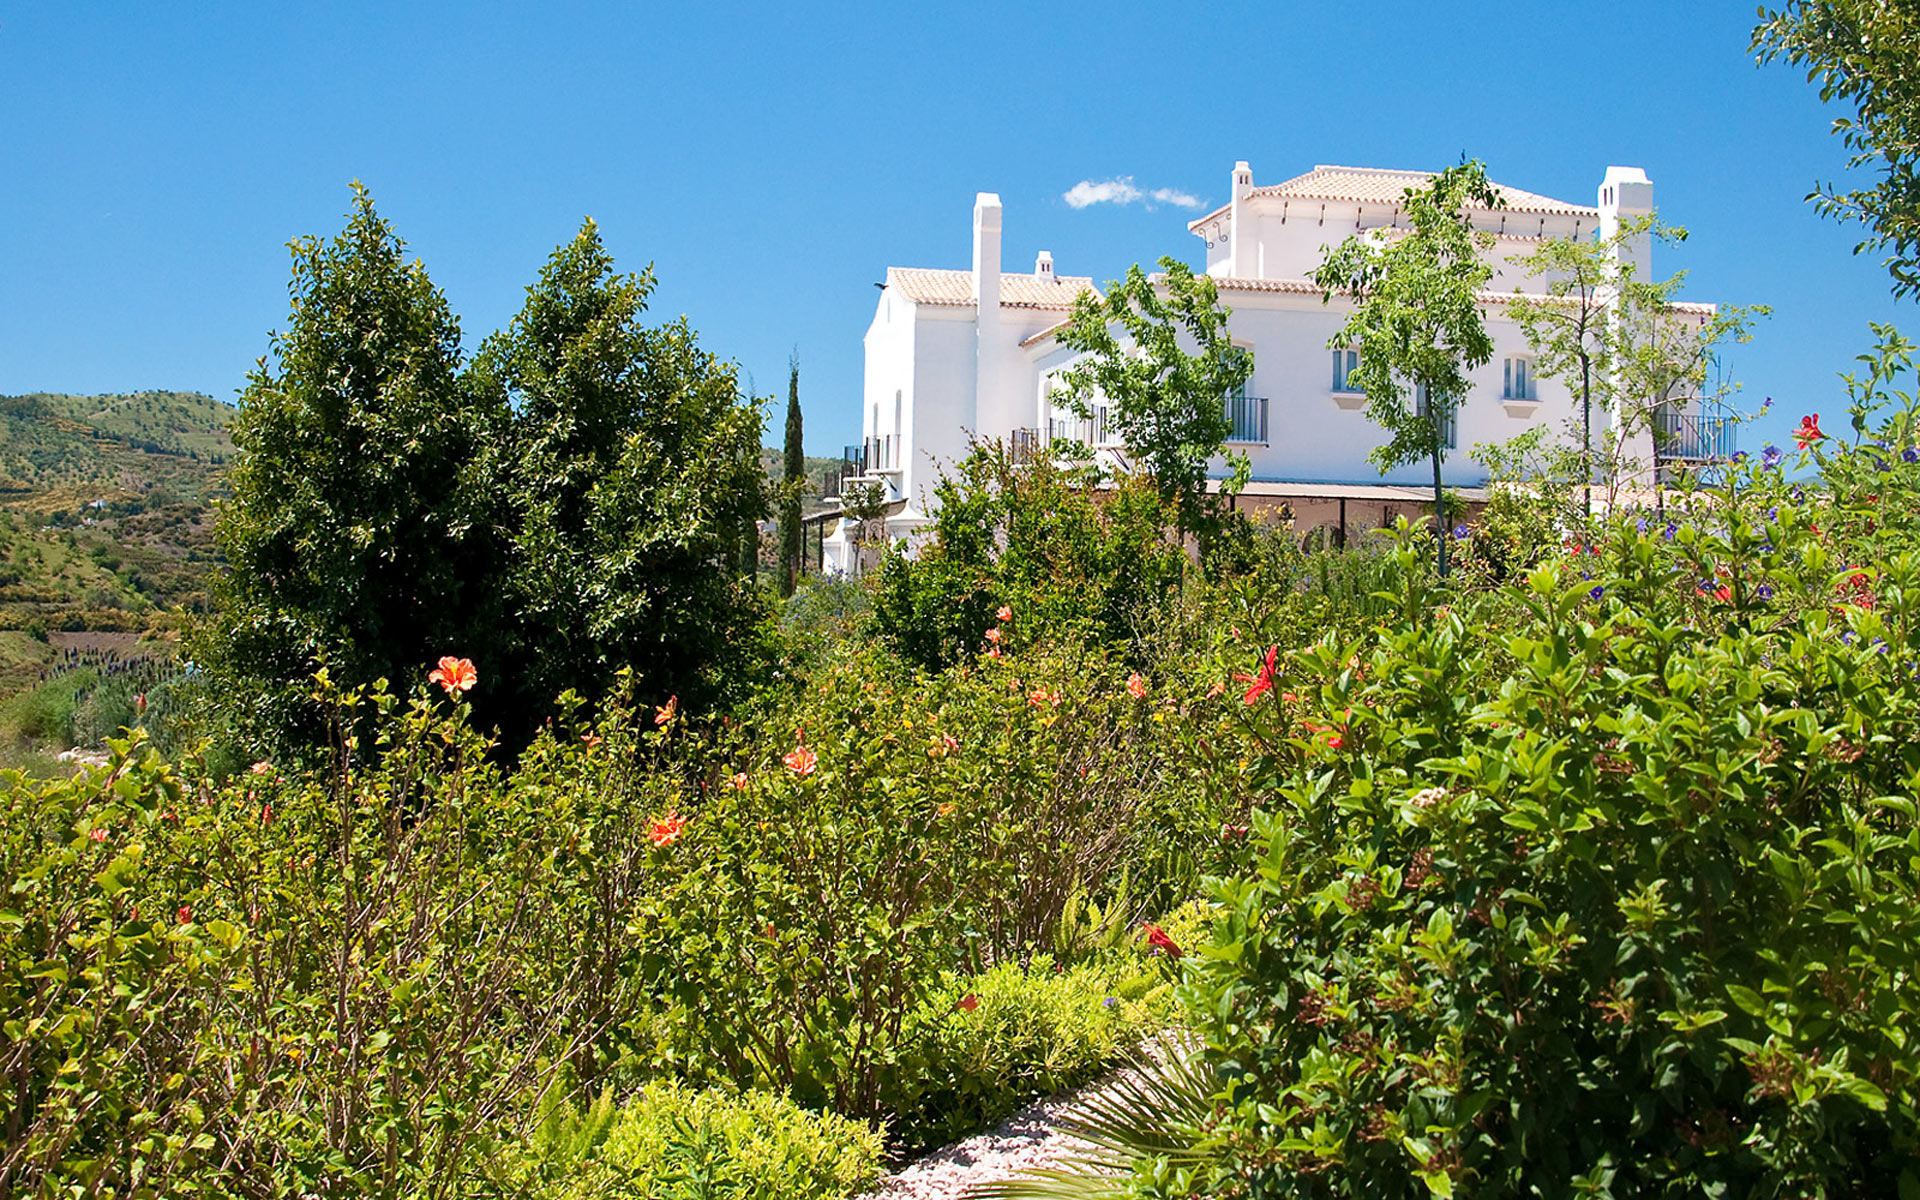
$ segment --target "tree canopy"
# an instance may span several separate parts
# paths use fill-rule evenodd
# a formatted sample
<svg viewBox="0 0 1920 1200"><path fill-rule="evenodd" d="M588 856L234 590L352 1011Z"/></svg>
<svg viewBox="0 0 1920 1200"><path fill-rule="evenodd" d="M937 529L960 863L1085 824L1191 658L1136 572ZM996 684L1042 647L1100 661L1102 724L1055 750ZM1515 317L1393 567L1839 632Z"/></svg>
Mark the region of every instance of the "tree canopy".
<svg viewBox="0 0 1920 1200"><path fill-rule="evenodd" d="M1806 69L1810 81L1818 82L1823 101L1852 104L1854 116L1835 118L1833 128L1851 152L1848 167L1876 169L1879 177L1869 186L1843 189L1831 183L1821 184L1809 195L1824 215L1863 223L1869 232L1855 252L1885 251L1896 297L1910 297L1920 292L1920 76L1913 68L1920 59L1920 6L1902 0L1793 0L1779 9L1763 8L1751 44L1763 64L1778 58Z"/></svg>
<svg viewBox="0 0 1920 1200"><path fill-rule="evenodd" d="M760 605L739 577L742 539L767 509L758 459L761 413L738 389L733 368L702 349L684 319L653 328L641 322L653 274L619 275L593 223L555 251L508 328L491 336L463 370L459 327L446 301L358 187L346 231L331 241L295 241L290 323L249 379L234 426L233 498L221 514L218 536L228 564L217 584L217 612L196 635L195 654L246 740L310 745L317 733L307 682L320 664L341 684L412 680L443 654L472 658L481 669L472 698L482 719L501 728L510 748L522 743L567 688L595 698L629 667L643 696L705 698L723 690L735 658L751 647Z"/></svg>
<svg viewBox="0 0 1920 1200"><path fill-rule="evenodd" d="M1208 492L1208 468L1232 432L1226 401L1252 376L1252 353L1233 345L1227 323L1231 311L1220 305L1215 281L1172 258L1162 258L1163 275L1151 279L1136 263L1121 281L1110 282L1104 295L1086 291L1076 298L1067 324L1057 335L1062 344L1087 355L1061 376L1066 389L1059 394L1082 418L1090 417L1094 397L1106 399L1108 425L1153 481L1161 497L1175 506L1176 525L1185 533L1198 533L1209 527L1217 499Z"/></svg>
<svg viewBox="0 0 1920 1200"><path fill-rule="evenodd" d="M1395 467L1429 459L1432 465L1436 522L1444 518L1442 430L1451 424L1468 387L1467 373L1491 360L1494 348L1485 326L1478 295L1493 273L1483 256L1492 243L1492 235L1474 230L1467 207L1498 208L1504 204L1476 160L1440 171L1425 188L1407 188L1402 206L1412 229L1406 236L1384 239L1374 231L1353 235L1332 250L1313 276L1328 302L1337 294L1353 300L1353 312L1328 345L1357 348L1359 363L1348 378L1367 398L1367 415L1390 436L1369 455L1383 474ZM1446 572L1446 538L1439 537L1437 550L1441 574ZM1405 402L1410 390L1417 402Z"/></svg>

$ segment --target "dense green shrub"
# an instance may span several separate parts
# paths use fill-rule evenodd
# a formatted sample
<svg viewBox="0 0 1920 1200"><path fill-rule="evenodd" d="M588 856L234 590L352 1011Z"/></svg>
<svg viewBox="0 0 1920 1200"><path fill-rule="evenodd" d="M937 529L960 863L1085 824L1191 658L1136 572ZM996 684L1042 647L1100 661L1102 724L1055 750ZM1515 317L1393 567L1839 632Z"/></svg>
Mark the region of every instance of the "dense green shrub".
<svg viewBox="0 0 1920 1200"><path fill-rule="evenodd" d="M1030 1100L1081 1084L1125 1058L1167 1018L1172 1006L1170 976L1145 959L1154 953L1137 939L1131 955L1064 968L1042 954L1026 964L1003 963L978 976L954 976L923 999L907 1023L910 1048L888 1075L882 1102L892 1117L889 1134L905 1146L936 1145L997 1123Z"/></svg>
<svg viewBox="0 0 1920 1200"><path fill-rule="evenodd" d="M1153 618L1179 590L1189 562L1179 540L1168 532L1172 514L1148 478L1126 477L1107 487L1096 487L1088 471L1059 466L1046 457L1015 463L1001 446L978 447L936 489L939 504L926 540L911 551L896 546L881 566L873 597L875 630L899 655L932 671L984 652L999 609L1009 604L1023 616L1018 639L1024 645L1043 631L1049 639L1125 647L1145 632Z"/></svg>
<svg viewBox="0 0 1920 1200"><path fill-rule="evenodd" d="M1218 1171L1163 1175L1153 1195L1633 1194L1877 1195L1920 1186L1913 1023L1920 781L1920 559L1908 548L1920 503L1920 453L1897 443L1839 453L1823 462L1833 491L1795 484L1752 462L1688 506L1621 519L1569 541L1523 580L1490 590L1435 593L1408 563L1393 623L1371 636L1332 636L1278 656L1271 688L1244 658L1246 737L1272 794L1255 818L1256 864L1217 885L1226 914L1211 951L1195 957L1189 1011L1219 1075L1223 1117L1207 1137Z"/></svg>
<svg viewBox="0 0 1920 1200"><path fill-rule="evenodd" d="M540 1200L838 1200L864 1190L879 1178L881 1167L881 1137L872 1127L830 1114L811 1114L784 1098L764 1092L691 1091L671 1083L654 1083L618 1107L606 1096L583 1112L561 1105L548 1113L530 1140L529 1152L506 1173L510 1186Z"/></svg>

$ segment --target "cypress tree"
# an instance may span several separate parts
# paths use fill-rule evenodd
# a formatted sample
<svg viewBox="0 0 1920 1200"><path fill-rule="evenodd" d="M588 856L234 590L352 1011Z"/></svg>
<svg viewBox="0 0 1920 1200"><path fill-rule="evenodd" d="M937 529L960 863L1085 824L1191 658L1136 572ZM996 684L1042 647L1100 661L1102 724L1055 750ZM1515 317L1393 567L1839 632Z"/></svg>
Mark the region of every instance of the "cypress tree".
<svg viewBox="0 0 1920 1200"><path fill-rule="evenodd" d="M798 392L798 351L790 359L789 397L785 428L783 493L780 520L781 554L783 565L782 594L790 596L794 590L803 552L803 537L801 519L801 492L806 477L802 435L802 418Z"/></svg>

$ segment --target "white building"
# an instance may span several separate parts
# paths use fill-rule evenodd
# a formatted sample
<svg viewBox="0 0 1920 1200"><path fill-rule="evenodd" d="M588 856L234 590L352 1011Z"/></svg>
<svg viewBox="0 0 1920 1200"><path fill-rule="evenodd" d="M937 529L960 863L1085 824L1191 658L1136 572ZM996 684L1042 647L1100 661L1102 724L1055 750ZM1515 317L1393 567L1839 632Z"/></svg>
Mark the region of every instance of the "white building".
<svg viewBox="0 0 1920 1200"><path fill-rule="evenodd" d="M1328 346L1350 312L1346 301L1326 302L1309 277L1331 248L1358 231L1405 229L1402 196L1430 180L1426 172L1323 166L1275 185L1255 186L1247 162L1233 168L1229 201L1187 225L1206 244L1206 269L1218 286L1235 342L1253 351L1254 371L1243 396L1224 399L1235 428L1230 447L1248 456L1254 483L1241 496L1250 507L1283 508L1299 532L1375 526L1420 511L1430 498L1430 467L1416 464L1382 476L1367 459L1383 432L1364 416L1365 396L1345 386L1354 354ZM1005 273L1001 261L1002 208L998 196L981 192L974 206L971 270L890 268L866 341L863 446L849 456L852 476L884 487L889 506L883 540L909 536L925 524L935 481L977 439L1041 445L1063 435L1112 451L1097 402L1090 423L1053 401L1058 376L1079 357L1056 339L1074 297L1094 286L1090 278L1057 276L1050 254L1042 250L1030 273ZM1508 261L1544 239L1611 233L1621 220L1652 212L1652 185L1639 168L1609 167L1591 207L1496 184L1505 206L1472 212L1473 224L1494 236L1488 259L1495 272L1482 297L1495 351L1459 407L1444 471L1448 485L1471 489L1485 483L1485 471L1466 454L1476 443L1504 441L1543 422L1561 430L1577 411L1576 394L1564 380L1538 378L1524 332L1508 313L1513 293L1545 287ZM846 521L822 537L823 569L857 569ZM1640 278L1651 278L1650 241L1645 236L1624 247Z"/></svg>

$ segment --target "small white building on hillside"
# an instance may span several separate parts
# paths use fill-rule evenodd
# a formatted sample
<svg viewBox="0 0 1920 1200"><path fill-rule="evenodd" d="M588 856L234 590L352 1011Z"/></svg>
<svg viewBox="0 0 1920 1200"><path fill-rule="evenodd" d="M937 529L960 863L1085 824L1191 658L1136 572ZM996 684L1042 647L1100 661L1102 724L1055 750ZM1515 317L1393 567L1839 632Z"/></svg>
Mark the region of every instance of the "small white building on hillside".
<svg viewBox="0 0 1920 1200"><path fill-rule="evenodd" d="M1285 512L1303 535L1323 526L1339 537L1426 510L1429 468L1416 464L1383 477L1367 460L1383 433L1364 416L1365 396L1347 386L1354 351L1329 347L1350 311L1345 300L1325 301L1310 277L1329 249L1358 231L1405 229L1402 196L1430 180L1428 172L1323 166L1274 185L1256 186L1247 162L1233 167L1229 201L1187 225L1206 245L1206 270L1218 286L1234 341L1252 351L1254 370L1244 394L1222 398L1235 430L1229 445L1249 458L1254 483L1241 495L1247 506ZM1001 260L1002 206L996 194L981 193L974 204L972 265L967 271L890 267L866 338L862 445L848 451L847 478L884 487L888 510L880 542L911 536L925 525L938 476L978 439L1036 448L1067 436L1110 453L1123 452L1108 436L1097 400L1091 422L1054 403L1058 377L1079 358L1055 337L1075 296L1094 287L1091 277L1056 275L1050 253L1042 251L1029 272L1007 273ZM1460 405L1444 470L1448 484L1473 494L1486 472L1466 455L1476 443L1504 441L1544 422L1558 432L1577 414L1577 395L1564 381L1539 378L1523 331L1508 313L1512 295L1545 287L1509 261L1545 239L1611 234L1621 220L1653 211L1652 185L1639 168L1609 167L1591 207L1496 184L1505 206L1471 213L1475 225L1493 235L1493 277L1482 297L1496 352ZM842 521L823 533L820 565L829 572L858 569L849 523ZM1643 280L1652 276L1650 241L1645 236L1622 248ZM1704 320L1712 305L1685 305Z"/></svg>

